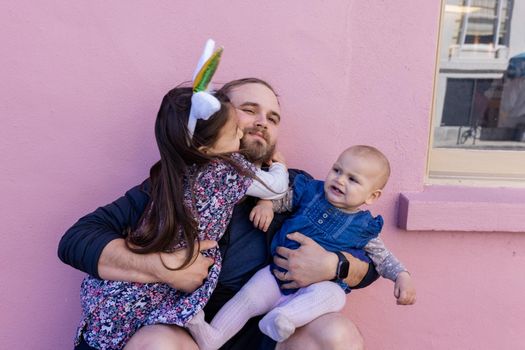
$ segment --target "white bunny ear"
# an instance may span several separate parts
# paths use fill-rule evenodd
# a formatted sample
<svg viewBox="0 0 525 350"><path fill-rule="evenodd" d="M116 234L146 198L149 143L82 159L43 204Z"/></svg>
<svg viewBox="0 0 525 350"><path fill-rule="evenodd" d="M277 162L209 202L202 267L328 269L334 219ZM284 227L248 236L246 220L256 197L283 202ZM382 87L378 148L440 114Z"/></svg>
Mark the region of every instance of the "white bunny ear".
<svg viewBox="0 0 525 350"><path fill-rule="evenodd" d="M201 91L193 94L191 99L192 105L190 111L188 123L188 128L190 139L193 138L193 134L195 130L196 124L198 119L207 120L221 108L221 103L216 97L205 91Z"/></svg>
<svg viewBox="0 0 525 350"><path fill-rule="evenodd" d="M194 72L192 77L192 81L194 81L197 75L204 64L211 56L213 53L215 47L215 43L213 39L208 39L206 43L202 54L199 60L196 68Z"/></svg>
<svg viewBox="0 0 525 350"><path fill-rule="evenodd" d="M222 107L219 100L210 93L206 91L209 84L218 66L223 51L222 47L215 51L215 43L213 39L208 39L205 45L204 50L200 58L193 76L193 95L191 101L192 102L188 122L188 144L191 144L196 125L198 119L207 120Z"/></svg>

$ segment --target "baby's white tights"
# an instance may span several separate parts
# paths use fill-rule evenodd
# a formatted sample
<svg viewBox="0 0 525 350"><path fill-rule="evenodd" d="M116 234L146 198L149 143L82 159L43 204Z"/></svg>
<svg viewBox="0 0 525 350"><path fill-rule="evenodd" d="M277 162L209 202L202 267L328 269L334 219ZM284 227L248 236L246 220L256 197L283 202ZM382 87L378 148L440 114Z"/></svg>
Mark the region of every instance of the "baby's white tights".
<svg viewBox="0 0 525 350"><path fill-rule="evenodd" d="M199 312L186 326L201 349L217 349L238 332L250 318L270 311L258 324L262 332L278 342L283 341L293 334L296 328L304 325L326 313L339 311L343 308L345 301L345 294L341 287L335 283L329 281L317 283L301 289L294 294L283 296L280 291L279 286L267 266L256 273L240 291L219 311L210 324L205 322L203 311Z"/></svg>

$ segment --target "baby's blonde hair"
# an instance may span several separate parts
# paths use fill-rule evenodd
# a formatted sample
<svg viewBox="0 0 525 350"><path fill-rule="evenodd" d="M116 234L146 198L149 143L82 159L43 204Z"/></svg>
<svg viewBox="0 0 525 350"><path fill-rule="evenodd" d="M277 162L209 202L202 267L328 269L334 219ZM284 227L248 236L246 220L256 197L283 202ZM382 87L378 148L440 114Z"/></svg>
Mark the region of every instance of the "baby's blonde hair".
<svg viewBox="0 0 525 350"><path fill-rule="evenodd" d="M391 171L390 164L386 156L380 151L376 148L372 146L364 145L355 145L346 149L343 153L349 152L353 155L360 157L365 158L370 161L371 160L377 163L381 170L380 174L378 174L377 183L379 189L383 189L388 181Z"/></svg>

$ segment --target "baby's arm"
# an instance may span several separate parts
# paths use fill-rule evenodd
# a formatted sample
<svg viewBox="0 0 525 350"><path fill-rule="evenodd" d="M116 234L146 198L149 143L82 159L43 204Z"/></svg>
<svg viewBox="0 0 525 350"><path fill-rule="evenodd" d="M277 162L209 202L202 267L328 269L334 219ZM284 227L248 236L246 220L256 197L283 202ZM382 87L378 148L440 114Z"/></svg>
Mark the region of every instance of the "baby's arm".
<svg viewBox="0 0 525 350"><path fill-rule="evenodd" d="M403 265L385 246L381 239L376 238L369 241L367 245L364 248L374 264L378 273L385 278L387 278L395 282L394 294L397 299L397 303L403 305L410 305L415 303L416 297L416 292L410 275Z"/></svg>
<svg viewBox="0 0 525 350"><path fill-rule="evenodd" d="M280 213L292 211L293 188L289 188L284 195L280 198L272 200L266 200L262 199L258 201L256 206L252 210L249 219L253 222L254 226L258 228L264 232L266 232L273 219L275 213Z"/></svg>
<svg viewBox="0 0 525 350"><path fill-rule="evenodd" d="M259 195L249 194L261 198L267 198L259 200L256 206L252 210L249 217L255 226L264 232L267 231L274 217L274 212L283 212L288 210L284 206L291 208L291 203L293 196L293 194L288 186L288 174L286 170L286 181L282 181L282 177L279 173L275 177L280 183L275 187L278 187L275 191L279 190L280 193L272 195L269 197L262 197ZM285 164L284 158L280 152L275 152L272 158L272 163L270 167L270 172L277 164L277 167ZM263 179L269 173L259 170L255 175L261 179ZM256 186L262 185L265 190L267 188L255 179L254 183L257 182ZM264 180L265 184L269 185L269 181ZM270 185L269 187L273 189Z"/></svg>
<svg viewBox="0 0 525 350"><path fill-rule="evenodd" d="M288 184L288 174L286 168L283 164L274 162L268 172L260 170L255 175L265 183L263 184L256 179L254 181L248 190L247 194L253 196L266 199L259 200L256 206L252 210L249 217L255 226L264 232L266 232L273 219L274 215L273 205L271 199L279 201L286 196ZM271 189L282 193L274 193L265 186L263 185L266 184ZM286 177L286 181L283 180L283 176ZM266 175L271 174L271 178ZM284 167L284 176L282 173Z"/></svg>

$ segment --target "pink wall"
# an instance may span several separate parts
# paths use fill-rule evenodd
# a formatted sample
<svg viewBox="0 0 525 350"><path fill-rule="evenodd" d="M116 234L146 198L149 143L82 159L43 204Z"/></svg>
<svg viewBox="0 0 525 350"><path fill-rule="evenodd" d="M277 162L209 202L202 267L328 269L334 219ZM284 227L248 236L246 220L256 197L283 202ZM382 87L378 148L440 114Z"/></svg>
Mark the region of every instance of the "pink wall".
<svg viewBox="0 0 525 350"><path fill-rule="evenodd" d="M78 290L83 274L61 263L55 255L60 235L80 216L113 199L145 177L157 154L152 135L153 120L163 93L178 82L189 79L204 40L212 35L226 49L217 80L224 82L249 75L268 79L279 90L283 107L282 146L291 166L301 167L320 177L342 148L355 143L373 144L386 151L395 169L386 194L373 211L384 214L387 222L383 236L387 243L410 268L418 286L418 303L412 307L396 307L390 281L379 281L366 290L355 292L349 297L346 312L360 326L369 349L511 349L523 348L525 302L525 235L518 233L405 232L396 228L396 202L400 192L422 190L425 167L436 42L439 1L320 1L306 7L304 1L245 2L240 0L215 2L195 1L84 1L0 1L1 82L0 89L1 126L0 131L2 244L0 248L1 287L0 292L0 349L69 349L79 314Z"/></svg>

